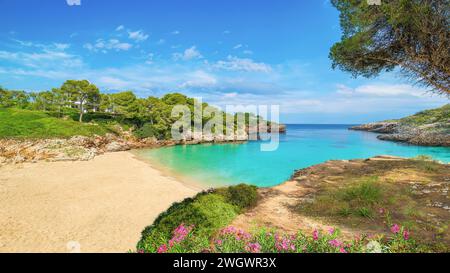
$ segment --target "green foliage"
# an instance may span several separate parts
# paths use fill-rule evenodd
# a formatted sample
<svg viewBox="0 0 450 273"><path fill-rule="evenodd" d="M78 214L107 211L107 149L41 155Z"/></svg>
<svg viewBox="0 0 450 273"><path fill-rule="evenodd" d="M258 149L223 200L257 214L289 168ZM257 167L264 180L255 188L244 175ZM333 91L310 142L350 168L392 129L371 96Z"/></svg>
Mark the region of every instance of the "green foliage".
<svg viewBox="0 0 450 273"><path fill-rule="evenodd" d="M155 137L159 139L161 139L162 138L160 134L160 133L155 127L155 126L149 123L147 123L142 126L142 127L135 131L135 136L136 136L143 139L144 138Z"/></svg>
<svg viewBox="0 0 450 273"><path fill-rule="evenodd" d="M26 92L22 91L12 91L0 88L0 107L6 108L8 107L25 108L29 105L29 96Z"/></svg>
<svg viewBox="0 0 450 273"><path fill-rule="evenodd" d="M450 104L448 104L444 106L439 108L422 111L414 115L403 118L399 120L401 123L417 125L424 125L428 124L437 123L448 124L448 123L450 119Z"/></svg>
<svg viewBox="0 0 450 273"><path fill-rule="evenodd" d="M341 190L338 193L344 201L350 202L354 202L363 205L372 205L379 201L381 197L381 188L375 182L379 179L376 177L372 177L357 183L357 184Z"/></svg>
<svg viewBox="0 0 450 273"><path fill-rule="evenodd" d="M198 237L192 229L182 224L173 230L173 237L169 240L161 240L160 244L154 248L147 248L146 245L138 246L138 253L199 253L203 252L212 253L403 253L440 252L446 252L448 247L432 249L427 245L420 244L410 237L410 233L407 228L393 225L389 228L393 231L388 236L380 235L369 237L362 235L353 239L341 238L339 229L331 229L326 232L315 230L309 234L305 234L301 229L295 234L285 234L281 233L276 230L268 230L264 228L260 228L250 233L241 229L229 226L208 237L202 236Z"/></svg>
<svg viewBox="0 0 450 273"><path fill-rule="evenodd" d="M439 164L435 161L429 156L425 155L420 155L412 159L415 161L417 167L427 172L431 172L430 173L434 172L439 168Z"/></svg>
<svg viewBox="0 0 450 273"><path fill-rule="evenodd" d="M315 202L303 205L299 207L299 211L311 215L325 215L333 217L337 216L346 217L353 215L358 217L371 218L377 205L383 200L383 190L377 181L378 181L378 177L370 177L349 183L338 188L334 188L327 191L320 192Z"/></svg>
<svg viewBox="0 0 450 273"><path fill-rule="evenodd" d="M138 98L132 91L128 91L111 94L101 94L95 85L86 80L68 80L59 88L54 88L50 91L28 93L23 91L12 91L0 88L0 107L7 108L15 108L42 111L55 118L67 118L82 122L92 122L102 125L118 124L124 127L132 128L136 137L140 138L155 137L160 140L171 138L171 127L180 117L172 117L172 110L175 105L186 106L191 112L191 125L194 125L194 110L195 100L179 93L171 93L164 95L161 99L156 97ZM208 117L205 113L202 117L203 126L215 116ZM202 103L200 106L204 112L209 107L207 103ZM250 119L250 114L246 113L246 125ZM236 126L230 126L229 130L237 130ZM226 114L214 108L219 113L226 117ZM237 120L233 119L235 125ZM100 130L98 134L104 133Z"/></svg>
<svg viewBox="0 0 450 273"><path fill-rule="evenodd" d="M258 196L257 187L253 185L239 184L239 185L227 187L228 188L222 188L217 190L217 193L225 197L228 202L236 206L240 210L255 206L258 200Z"/></svg>
<svg viewBox="0 0 450 273"><path fill-rule="evenodd" d="M53 117L43 112L9 108L10 109L4 109L0 108L0 138L48 138L59 137L66 138L77 135L89 136L98 135L103 135L109 132L113 130L107 125L80 124L72 120L66 120Z"/></svg>
<svg viewBox="0 0 450 273"><path fill-rule="evenodd" d="M237 186L215 190L208 192L202 192L195 197L186 199L182 202L173 204L168 210L158 216L158 217L151 226L146 227L142 233L142 237L137 248L155 251L159 246L170 239L172 235L172 231L181 224L188 226L192 226L193 232L202 242L206 238L208 238L219 229L227 225L244 209L254 205L256 201L256 187L252 186L239 185Z"/></svg>
<svg viewBox="0 0 450 273"><path fill-rule="evenodd" d="M161 243L170 239L172 231L181 223L188 225L193 225L195 229L195 233L200 236L208 236L218 229L228 224L237 214L235 207L233 205L226 202L223 196L215 194L200 194L193 199L186 200L181 203L174 204L169 210L159 216L155 221L152 226L146 228L142 233L142 238L137 248L154 249L160 245Z"/></svg>
<svg viewBox="0 0 450 273"><path fill-rule="evenodd" d="M74 106L79 108L80 113L79 117L79 121L82 122L83 120L83 115L86 110L91 109L98 105L100 101L100 93L98 88L93 84L86 80L68 80L61 86L61 91L66 94L69 99L69 102Z"/></svg>
<svg viewBox="0 0 450 273"><path fill-rule="evenodd" d="M450 6L448 0L398 0L382 1L381 5L371 5L365 0L332 0L332 4L340 11L340 22L343 33L341 41L332 46L330 56L333 62L333 68L337 67L356 76L373 77L384 71L390 71L399 66L407 78L431 88L438 93L450 95L450 73L448 69L450 65L450 57L448 50L450 41L449 28L449 18Z"/></svg>

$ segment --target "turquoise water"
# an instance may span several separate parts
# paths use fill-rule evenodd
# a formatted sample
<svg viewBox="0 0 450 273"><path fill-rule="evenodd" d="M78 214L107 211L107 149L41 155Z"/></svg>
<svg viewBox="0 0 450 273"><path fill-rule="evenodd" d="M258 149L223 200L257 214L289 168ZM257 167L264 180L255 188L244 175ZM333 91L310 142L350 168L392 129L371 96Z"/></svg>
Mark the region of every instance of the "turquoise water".
<svg viewBox="0 0 450 273"><path fill-rule="evenodd" d="M280 144L278 150L271 152L260 152L260 142L249 142L245 144L211 144L167 147L158 149L150 149L140 150L136 152L139 157L159 163L167 169L187 178L209 186L231 185L241 183L247 183L259 186L272 186L286 181L296 169L300 169L332 159L345 159L366 158L378 155L392 155L406 157L414 157L418 155L427 155L447 163L450 162L450 148L436 147L422 147L378 140L376 134L372 133L348 130L349 125L288 125L287 134L280 136Z"/></svg>

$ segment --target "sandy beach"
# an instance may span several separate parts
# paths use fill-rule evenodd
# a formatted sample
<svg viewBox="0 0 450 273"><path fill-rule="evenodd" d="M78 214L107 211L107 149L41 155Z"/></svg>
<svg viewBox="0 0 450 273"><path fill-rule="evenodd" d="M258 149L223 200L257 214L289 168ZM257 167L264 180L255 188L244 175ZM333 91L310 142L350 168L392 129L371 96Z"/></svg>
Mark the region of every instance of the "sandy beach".
<svg viewBox="0 0 450 273"><path fill-rule="evenodd" d="M90 161L64 162L45 162L0 166L0 252L123 252L134 250L142 230L173 203L196 194L199 190L164 174L147 163L136 159L131 152L118 152L99 156Z"/></svg>

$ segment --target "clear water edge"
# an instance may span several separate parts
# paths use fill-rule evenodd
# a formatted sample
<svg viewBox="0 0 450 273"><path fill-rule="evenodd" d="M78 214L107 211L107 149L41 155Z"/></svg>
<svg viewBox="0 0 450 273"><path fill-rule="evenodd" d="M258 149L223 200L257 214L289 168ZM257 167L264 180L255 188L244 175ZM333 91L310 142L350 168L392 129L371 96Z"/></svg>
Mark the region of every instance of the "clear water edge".
<svg viewBox="0 0 450 273"><path fill-rule="evenodd" d="M404 144L395 142L378 140L375 133L347 130L352 125L288 125L286 135L280 135L280 145L277 151L271 152L260 152L261 141L250 141L245 143L183 145L153 149L142 149L133 151L137 158L148 161L157 168L163 172L197 188L205 188L247 183L262 187L273 186L282 183L290 178L294 171L331 160L343 160L373 157L379 155L392 155L412 158L421 155L428 155L439 161L450 163L450 147L427 147Z"/></svg>

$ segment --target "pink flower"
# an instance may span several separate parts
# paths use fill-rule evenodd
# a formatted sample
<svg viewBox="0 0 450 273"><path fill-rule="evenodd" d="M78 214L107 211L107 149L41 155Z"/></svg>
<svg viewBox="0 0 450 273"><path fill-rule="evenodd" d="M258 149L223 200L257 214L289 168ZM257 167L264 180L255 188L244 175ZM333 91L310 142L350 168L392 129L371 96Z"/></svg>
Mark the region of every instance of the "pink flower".
<svg viewBox="0 0 450 273"><path fill-rule="evenodd" d="M220 240L216 240L216 244L220 246L221 244L222 246L223 241L219 239Z"/></svg>
<svg viewBox="0 0 450 273"><path fill-rule="evenodd" d="M168 248L166 244L164 244L160 246L157 251L159 253L166 253L168 250Z"/></svg>
<svg viewBox="0 0 450 273"><path fill-rule="evenodd" d="M408 230L404 230L403 235L404 240L408 240L410 235L409 231Z"/></svg>
<svg viewBox="0 0 450 273"><path fill-rule="evenodd" d="M259 253L261 249L261 245L258 243L248 243L245 248L247 252L254 253Z"/></svg>
<svg viewBox="0 0 450 273"><path fill-rule="evenodd" d="M319 234L317 230L314 230L313 234L313 238L314 240L318 240L319 236Z"/></svg>
<svg viewBox="0 0 450 273"><path fill-rule="evenodd" d="M396 224L394 224L391 228L391 232L395 234L397 234L400 230L400 226Z"/></svg>
<svg viewBox="0 0 450 273"><path fill-rule="evenodd" d="M292 235L289 239L289 237L280 237L277 233L275 236L275 245L276 249L280 252L295 251L296 248L294 243L292 241Z"/></svg>
<svg viewBox="0 0 450 273"><path fill-rule="evenodd" d="M223 229L222 228L221 234L224 235L234 235L235 239L239 241L244 240L248 240L251 238L251 234L248 233L241 229L237 229L234 227L230 226Z"/></svg>
<svg viewBox="0 0 450 273"><path fill-rule="evenodd" d="M236 240L247 240L251 238L251 235L248 233L240 229L240 231L239 229L235 235Z"/></svg>
<svg viewBox="0 0 450 273"><path fill-rule="evenodd" d="M334 234L335 230L335 229L331 227L331 228L328 229L328 231L330 235Z"/></svg>
<svg viewBox="0 0 450 273"><path fill-rule="evenodd" d="M341 248L340 248L339 252L342 253L347 253L347 252L343 247Z"/></svg>
<svg viewBox="0 0 450 273"><path fill-rule="evenodd" d="M185 239L189 234L193 228L195 226L185 227L184 224L182 224L176 228L173 233L173 236L171 240L169 240L169 246L172 247L175 243L179 243L185 240Z"/></svg>
<svg viewBox="0 0 450 273"><path fill-rule="evenodd" d="M336 239L333 240L329 241L329 244L332 246L337 248L341 246L342 244L343 243Z"/></svg>
<svg viewBox="0 0 450 273"><path fill-rule="evenodd" d="M220 232L224 235L231 234L233 234L237 231L235 227L230 226L225 228Z"/></svg>
<svg viewBox="0 0 450 273"><path fill-rule="evenodd" d="M379 211L380 214L384 214L385 213L385 209L384 208L380 208Z"/></svg>

